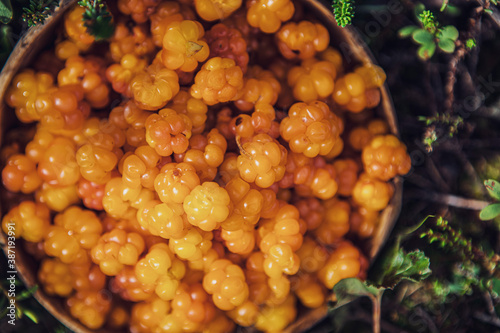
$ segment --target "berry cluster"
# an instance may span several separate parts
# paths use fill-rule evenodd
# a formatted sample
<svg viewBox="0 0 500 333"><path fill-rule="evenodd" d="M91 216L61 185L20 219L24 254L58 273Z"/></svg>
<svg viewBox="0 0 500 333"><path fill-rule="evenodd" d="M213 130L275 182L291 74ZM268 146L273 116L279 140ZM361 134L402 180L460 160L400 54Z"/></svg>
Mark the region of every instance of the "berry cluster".
<svg viewBox="0 0 500 333"><path fill-rule="evenodd" d="M4 98L23 126L7 134L20 139L2 150L2 182L9 199L1 230L23 240L28 252L39 262L37 275L41 288L51 296L64 298L69 313L88 328L139 332L233 332L236 325L268 332L281 332L296 319L298 306L317 308L325 305L330 289L344 277L364 277L367 262L360 250L346 239L370 238L393 195L392 179L409 171L411 163L404 144L391 134L385 120L372 118L372 108L378 106L385 75L377 65L362 65L347 73L340 52L330 45L329 31L292 0L119 0L113 11L115 30L109 41L95 42L85 29L82 7L70 8L64 19L64 33L57 37L52 60L42 66L43 70L23 69L14 78Z"/></svg>

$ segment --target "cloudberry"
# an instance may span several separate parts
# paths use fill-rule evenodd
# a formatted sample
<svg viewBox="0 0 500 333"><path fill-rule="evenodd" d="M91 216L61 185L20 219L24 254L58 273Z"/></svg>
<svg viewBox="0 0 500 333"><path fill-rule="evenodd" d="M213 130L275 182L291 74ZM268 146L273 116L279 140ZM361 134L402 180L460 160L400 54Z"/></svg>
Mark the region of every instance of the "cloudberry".
<svg viewBox="0 0 500 333"><path fill-rule="evenodd" d="M305 236L301 248L296 252L300 260L300 268L301 272L310 273L314 273L321 269L326 261L329 257L329 254L326 248L317 243L314 239L309 236Z"/></svg>
<svg viewBox="0 0 500 333"><path fill-rule="evenodd" d="M220 223L226 220L230 212L230 198L226 190L214 182L205 182L202 184L197 186L191 190L190 194L186 196L183 203L183 207L189 221L192 225L196 226L205 231L211 231L219 227Z"/></svg>
<svg viewBox="0 0 500 333"><path fill-rule="evenodd" d="M222 102L222 103L227 102L235 98L237 94L243 87L243 73L240 67L236 65L235 61L231 59L218 57L214 57L207 61L196 75L195 82L191 88L191 95L198 99L202 99L208 105L213 105Z"/></svg>
<svg viewBox="0 0 500 333"><path fill-rule="evenodd" d="M28 123L40 119L39 113L36 107L36 100L39 94L45 93L54 86L54 79L51 74L43 72L36 72L31 69L25 69L16 75L5 94L5 100L6 104L15 109L16 115L21 122Z"/></svg>
<svg viewBox="0 0 500 333"><path fill-rule="evenodd" d="M314 198L306 198L308 199L303 199L299 201L294 204L300 212L300 217L306 222L308 230L313 230L317 228L322 223L324 216L325 212L325 208L318 199Z"/></svg>
<svg viewBox="0 0 500 333"><path fill-rule="evenodd" d="M157 153L162 156L168 156L173 153L180 154L185 152L188 148L191 135L192 123L190 118L183 114L179 114L173 109L166 108L159 111L158 114L154 113L149 116L145 122L146 134L146 139L149 145L156 150Z"/></svg>
<svg viewBox="0 0 500 333"><path fill-rule="evenodd" d="M59 186L53 186L46 183L43 183L42 187L35 193L35 197L38 202L43 203L50 209L57 212L61 212L71 205L78 204L80 201L77 191L78 191L77 185L70 185L61 187Z"/></svg>
<svg viewBox="0 0 500 333"><path fill-rule="evenodd" d="M337 176L336 181L339 186L338 191L339 195L346 196L350 196L357 180L357 176L359 171L359 167L357 163L352 159L338 159L333 162L333 167L335 168Z"/></svg>
<svg viewBox="0 0 500 333"><path fill-rule="evenodd" d="M388 205L393 193L393 189L391 184L387 183L371 177L367 174L361 174L357 181L352 193L352 197L357 204L370 210L379 211L383 209Z"/></svg>
<svg viewBox="0 0 500 333"><path fill-rule="evenodd" d="M102 201L104 210L111 216L117 218L127 217L130 218L136 214L136 210L143 204L148 202L154 199L154 193L152 190L140 187L136 188L132 188L125 185L121 177L116 177L107 182L105 189L105 193Z"/></svg>
<svg viewBox="0 0 500 333"><path fill-rule="evenodd" d="M242 111L249 111L255 108L258 103L262 103L262 105L274 105L276 102L281 91L281 86L279 82L270 71L261 71L255 78L251 77L246 81L243 88L238 95L237 99L234 103L236 107ZM256 68L254 67L250 69Z"/></svg>
<svg viewBox="0 0 500 333"><path fill-rule="evenodd" d="M76 158L82 177L89 181L98 183L99 184L103 184L110 180L112 175L112 171L114 170L118 160L117 156L111 150L105 149L113 147L104 147L97 143L95 144L87 143L80 147L76 153Z"/></svg>
<svg viewBox="0 0 500 333"><path fill-rule="evenodd" d="M90 253L94 263L98 264L102 272L107 275L116 275L121 271L124 265L132 266L136 263L145 246L142 236L136 233L127 233L126 231L118 229L114 229L109 232L102 235L96 245L93 246Z"/></svg>
<svg viewBox="0 0 500 333"><path fill-rule="evenodd" d="M191 148L184 154L183 161L194 166L201 182L209 181L213 181L217 174L217 167L222 164L227 147L227 143L225 139L215 127L206 136L202 135L196 135L191 138L190 142Z"/></svg>
<svg viewBox="0 0 500 333"><path fill-rule="evenodd" d="M76 6L67 13L64 18L64 25L65 31L69 38L69 39L73 41L80 50L86 50L92 45L94 41L94 37L87 32L87 29L84 24L83 15L85 12L85 8L80 6Z"/></svg>
<svg viewBox="0 0 500 333"><path fill-rule="evenodd" d="M166 68L159 64L152 64L145 69L134 76L130 83L131 92L138 107L147 110L156 110L161 108L178 93L179 89L178 75L173 71Z"/></svg>
<svg viewBox="0 0 500 333"><path fill-rule="evenodd" d="M184 236L176 238L171 238L169 242L170 249L174 253L180 258L191 262L195 262L203 259L203 257L208 251L212 246L212 242L213 234L196 228L193 228L188 230Z"/></svg>
<svg viewBox="0 0 500 333"><path fill-rule="evenodd" d="M280 128L280 132L281 136L285 141L289 142L290 150L296 153L302 153L306 156L312 158L318 155L326 155L331 151L343 128L342 122L329 108L325 103L318 101L307 103L296 103L289 109L288 116L281 121Z"/></svg>
<svg viewBox="0 0 500 333"><path fill-rule="evenodd" d="M300 66L291 68L287 75L288 83L293 89L293 95L298 101L311 102L320 98L325 98L332 94L334 87L334 80L336 76L336 69L334 64L328 61L318 61L313 58L304 60Z"/></svg>
<svg viewBox="0 0 500 333"><path fill-rule="evenodd" d="M144 284L154 284L156 293L162 300L172 300L179 285L179 280L185 275L185 267L183 262L176 258L174 256L166 244L159 243L152 246L146 256L137 262L135 269L138 281Z"/></svg>
<svg viewBox="0 0 500 333"><path fill-rule="evenodd" d="M82 199L83 203L87 208L97 210L103 210L102 200L104 195L105 184L98 184L87 180L82 178L79 182L77 192L78 190L78 196Z"/></svg>
<svg viewBox="0 0 500 333"><path fill-rule="evenodd" d="M294 5L292 1L288 0L271 1L267 0L251 0L247 5L248 9L247 16L247 21L251 26L260 28L265 33L274 33L278 31L282 23L291 19L295 11Z"/></svg>
<svg viewBox="0 0 500 333"><path fill-rule="evenodd" d="M242 179L250 183L254 183L261 188L266 188L283 178L285 171L285 165L287 158L287 150L273 138L266 134L258 134L252 138L250 142L240 144L240 154L237 159L238 167Z"/></svg>
<svg viewBox="0 0 500 333"><path fill-rule="evenodd" d="M256 304L249 300L244 302L244 303L232 310L227 312L227 315L240 326L247 327L252 326L257 321L257 316L260 312L259 308Z"/></svg>
<svg viewBox="0 0 500 333"><path fill-rule="evenodd" d="M325 303L325 296L326 292L323 286L317 281L315 276L311 274L301 274L297 279L293 287L295 294L303 305L309 308L317 308L321 306Z"/></svg>
<svg viewBox="0 0 500 333"><path fill-rule="evenodd" d="M15 238L22 238L30 242L39 242L43 240L48 231L50 223L50 210L43 204L30 201L23 201L17 206L11 209L2 219L2 229L4 233L9 235L13 232Z"/></svg>
<svg viewBox="0 0 500 333"><path fill-rule="evenodd" d="M183 211L179 212L174 206L154 200L150 200L142 205L137 212L137 219L140 225L147 230L153 235L163 237L161 238L169 239L173 237L182 237L185 233L185 227L182 215Z"/></svg>
<svg viewBox="0 0 500 333"><path fill-rule="evenodd" d="M45 152L38 165L38 172L43 181L51 185L66 186L76 184L80 177L80 171L76 159L76 148L74 144L71 140L62 137L58 137L52 141L50 145Z"/></svg>
<svg viewBox="0 0 500 333"><path fill-rule="evenodd" d="M45 258L41 264L37 276L42 285L45 292L49 295L55 295L63 297L68 297L73 291L73 280L74 278L68 265L63 263L58 259L53 259Z"/></svg>
<svg viewBox="0 0 500 333"><path fill-rule="evenodd" d="M107 79L111 84L114 91L128 97L134 96L131 90L130 83L134 77L138 73L143 72L147 65L146 60L139 58L133 54L125 54L118 63L114 63L109 66L106 70L105 74Z"/></svg>
<svg viewBox="0 0 500 333"><path fill-rule="evenodd" d="M190 118L192 125L192 134L201 134L205 128L207 117L208 106L202 101L194 98L190 95L188 90L181 89L168 106L169 108L174 109L177 113L186 115Z"/></svg>
<svg viewBox="0 0 500 333"><path fill-rule="evenodd" d="M135 188L142 186L149 189L153 189L156 176L159 174L158 165L161 157L152 147L145 145L137 148L134 153L124 157L122 167L122 177L123 183L127 186Z"/></svg>
<svg viewBox="0 0 500 333"><path fill-rule="evenodd" d="M37 190L42 185L42 179L37 172L36 164L29 158L25 155L19 154L15 154L8 159L6 164L2 171L2 182L5 188L9 191L14 192L31 193Z"/></svg>
<svg viewBox="0 0 500 333"><path fill-rule="evenodd" d="M120 12L126 15L130 15L134 21L138 23L142 23L146 22L151 14L153 13L160 2L159 0L118 0L118 8Z"/></svg>
<svg viewBox="0 0 500 333"><path fill-rule="evenodd" d="M89 250L96 244L102 231L102 225L95 213L89 210L84 210L76 206L72 206L54 217L54 225L49 227L45 240L44 247L46 253L51 256L58 257L63 263L71 263L78 259L82 249Z"/></svg>
<svg viewBox="0 0 500 333"><path fill-rule="evenodd" d="M334 251L328 259L323 268L318 273L318 277L323 284L329 289L332 289L340 280L351 277L356 277L360 270L360 259L361 255L358 249L347 241L340 244Z"/></svg>
<svg viewBox="0 0 500 333"><path fill-rule="evenodd" d="M324 202L325 211L323 223L315 230L315 234L318 240L325 244L333 244L344 236L349 230L349 219L351 208L348 202L339 200L335 198Z"/></svg>
<svg viewBox="0 0 500 333"><path fill-rule="evenodd" d="M144 284L138 281L137 277L135 273L135 267L126 266L110 281L110 290L114 293L119 295L123 299L127 301L138 302L150 299L155 296L155 288L154 284Z"/></svg>
<svg viewBox="0 0 500 333"><path fill-rule="evenodd" d="M161 54L162 62L166 68L173 70L179 69L184 72L190 72L195 70L199 62L205 61L208 57L210 53L209 47L206 42L202 39L205 33L202 24L196 21L184 20L182 21L174 21L167 27L163 41L163 48Z"/></svg>
<svg viewBox="0 0 500 333"><path fill-rule="evenodd" d="M158 332L165 318L171 311L171 302L163 300L158 297L153 297L146 301L134 304L131 310L130 327L130 331L134 333L146 333L158 331Z"/></svg>
<svg viewBox="0 0 500 333"><path fill-rule="evenodd" d="M74 295L67 299L66 303L72 316L78 319L82 324L91 329L97 329L104 325L107 315L111 308L111 295L105 290L101 290L99 291L79 291Z"/></svg>
<svg viewBox="0 0 500 333"><path fill-rule="evenodd" d="M320 52L326 49L329 43L330 39L328 31L324 26L318 23L314 23L307 21L302 21L298 23L290 22L281 27L281 28L276 34L278 41L278 45L282 55L288 59L294 59L298 58L303 59L313 58L317 52Z"/></svg>
<svg viewBox="0 0 500 333"><path fill-rule="evenodd" d="M230 15L240 7L242 3L242 0L229 0L225 1L213 0L194 0L196 10L199 16L205 20L208 21L222 20Z"/></svg>
<svg viewBox="0 0 500 333"><path fill-rule="evenodd" d="M243 271L239 266L232 264L228 259L219 259L214 262L206 274L203 279L203 287L207 293L212 295L213 302L220 310L229 311L244 303L248 296L249 292L247 283L245 281L245 276Z"/></svg>
<svg viewBox="0 0 500 333"><path fill-rule="evenodd" d="M351 215L350 219L351 231L363 238L367 238L372 236L375 230L375 228L378 222L379 213L376 211L370 210L363 207L358 207Z"/></svg>
<svg viewBox="0 0 500 333"><path fill-rule="evenodd" d="M279 332L286 328L295 318L297 314L297 310L295 305L296 301L294 295L289 295L283 303L279 305L271 305L263 307L257 317L255 325L256 328L265 332Z"/></svg>
<svg viewBox="0 0 500 333"><path fill-rule="evenodd" d="M190 7L185 6L175 1L162 1L156 9L155 13L150 16L151 25L150 29L154 43L158 47L162 47L163 45L164 36L168 26L175 21L190 20L194 20L195 16L193 12Z"/></svg>
<svg viewBox="0 0 500 333"><path fill-rule="evenodd" d="M260 215L263 205L263 196L258 190L252 189L250 185L238 176L235 176L226 184L225 189L229 195L233 208L231 213L221 225L222 229L229 231L236 231L246 225L253 226L259 221Z"/></svg>
<svg viewBox="0 0 500 333"><path fill-rule="evenodd" d="M398 138L393 135L387 135L374 137L368 145L363 148L362 157L365 171L369 176L377 178L381 180L386 181L398 175L403 175L409 172L411 165L411 159L406 151L406 147Z"/></svg>
<svg viewBox="0 0 500 333"><path fill-rule="evenodd" d="M109 102L109 89L102 75L105 67L103 62L100 58L90 57L85 58L78 56L74 56L67 59L65 63L65 67L58 74L57 78L59 86L74 85L80 85L85 93L85 98L93 108L104 108Z"/></svg>
<svg viewBox="0 0 500 333"><path fill-rule="evenodd" d="M148 28L144 25L137 25L130 28L123 22L120 22L115 25L115 30L113 35L110 40L109 48L113 61L118 62L126 55L134 55L140 58L152 53L156 49L152 38L148 33Z"/></svg>
<svg viewBox="0 0 500 333"><path fill-rule="evenodd" d="M237 65L242 69L243 73L246 73L249 60L249 56L247 50L247 45L245 40L237 29L231 28L222 23L218 23L211 28L206 34L206 39L210 49L210 58L217 57L233 59Z"/></svg>
<svg viewBox="0 0 500 333"><path fill-rule="evenodd" d="M161 172L155 177L155 189L161 201L166 203L171 202L179 204L183 203L186 197L196 186L200 185L200 180L196 173L196 169L190 164L186 163L169 163L162 167Z"/></svg>

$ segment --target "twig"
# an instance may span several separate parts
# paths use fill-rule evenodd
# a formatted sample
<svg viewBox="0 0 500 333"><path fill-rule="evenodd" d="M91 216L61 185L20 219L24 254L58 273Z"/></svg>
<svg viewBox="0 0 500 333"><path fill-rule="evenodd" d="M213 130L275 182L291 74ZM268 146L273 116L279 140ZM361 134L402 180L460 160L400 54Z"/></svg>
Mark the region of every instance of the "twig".
<svg viewBox="0 0 500 333"><path fill-rule="evenodd" d="M490 10L492 12L487 12L487 13L489 16L497 26L499 29L500 27L500 14L496 8L494 7L490 7L489 5L490 1L476 0L482 7Z"/></svg>
<svg viewBox="0 0 500 333"><path fill-rule="evenodd" d="M447 96L445 103L445 112L450 113L453 111L454 95L454 88L456 80L456 75L458 64L465 55L465 47L461 41L457 41L458 46L450 62L448 67L447 78L445 88L445 92Z"/></svg>
<svg viewBox="0 0 500 333"><path fill-rule="evenodd" d="M483 322L500 328L500 319L496 317L491 316L480 312L476 312L473 317Z"/></svg>
<svg viewBox="0 0 500 333"><path fill-rule="evenodd" d="M480 200L465 198L449 194L432 192L428 191L418 190L408 191L409 196L416 199L419 198L423 200L435 202L442 204L448 205L454 207L465 209L476 210L481 210L485 207L491 203L489 202Z"/></svg>
<svg viewBox="0 0 500 333"><path fill-rule="evenodd" d="M415 313L419 316L423 318L426 322L430 331L434 333L439 333L439 331L436 326L434 322L427 312L426 312L420 307L416 307L415 309Z"/></svg>
<svg viewBox="0 0 500 333"><path fill-rule="evenodd" d="M429 173L433 179L444 192L448 192L451 190L450 189L447 183L445 182L431 157L427 159L426 160L426 165L429 172Z"/></svg>

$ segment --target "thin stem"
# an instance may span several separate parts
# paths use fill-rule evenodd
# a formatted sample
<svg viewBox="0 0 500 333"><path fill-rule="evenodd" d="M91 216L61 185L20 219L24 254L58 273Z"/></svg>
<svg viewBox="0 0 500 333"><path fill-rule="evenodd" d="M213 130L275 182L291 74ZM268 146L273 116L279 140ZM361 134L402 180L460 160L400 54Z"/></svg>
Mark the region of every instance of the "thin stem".
<svg viewBox="0 0 500 333"><path fill-rule="evenodd" d="M370 300L371 298L373 306L372 321L373 329L373 333L380 333L381 310L381 301L383 293L382 289L379 294L375 295L370 295Z"/></svg>

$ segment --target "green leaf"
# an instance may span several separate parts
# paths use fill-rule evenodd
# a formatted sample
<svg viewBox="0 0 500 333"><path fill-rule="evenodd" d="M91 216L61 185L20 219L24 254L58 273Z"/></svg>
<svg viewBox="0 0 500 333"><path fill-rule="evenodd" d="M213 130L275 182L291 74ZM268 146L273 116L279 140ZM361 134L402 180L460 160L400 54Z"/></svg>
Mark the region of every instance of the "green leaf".
<svg viewBox="0 0 500 333"><path fill-rule="evenodd" d="M337 302L333 310L344 305L359 297L364 296L376 296L380 294L383 290L377 288L372 286L368 286L366 283L361 281L357 278L348 278L341 280L334 286L333 291L336 294Z"/></svg>
<svg viewBox="0 0 500 333"><path fill-rule="evenodd" d="M434 40L434 36L429 32L423 29L416 29L412 34L413 39L418 43L421 44L425 44L432 43Z"/></svg>
<svg viewBox="0 0 500 333"><path fill-rule="evenodd" d="M400 281L404 279L416 282L420 281L426 278L431 274L431 270L429 269L430 261L428 257L426 257L424 253L418 250L407 253L401 248L398 247L397 254L391 254L392 258L390 258L390 265L388 265L383 262L379 272L383 272L373 281L375 286L393 289Z"/></svg>
<svg viewBox="0 0 500 333"><path fill-rule="evenodd" d="M32 311L28 309L24 309L23 312L23 314L31 320L36 324L38 324L39 320L38 321L38 316Z"/></svg>
<svg viewBox="0 0 500 333"><path fill-rule="evenodd" d="M369 273L370 280L372 281L374 285L381 286L387 273L394 270L394 269L402 264L403 260L399 253L400 247L400 238L398 237L392 245L385 247L383 251L381 252Z"/></svg>
<svg viewBox="0 0 500 333"><path fill-rule="evenodd" d="M446 38L450 39L454 41L458 39L459 35L459 33L457 29L453 26L449 25L444 27L440 30L440 37L438 38Z"/></svg>
<svg viewBox="0 0 500 333"><path fill-rule="evenodd" d="M413 226L402 229L398 234L402 237L411 235L413 233L421 227L427 220L427 219L435 217L434 215L428 215L420 222ZM423 117L424 119L425 121L426 117Z"/></svg>
<svg viewBox="0 0 500 333"><path fill-rule="evenodd" d="M13 12L10 0L0 0L0 21L1 23L6 24L10 22L13 16Z"/></svg>
<svg viewBox="0 0 500 333"><path fill-rule="evenodd" d="M492 278L489 282L489 286L491 289L491 293L493 297L498 298L500 295L500 279L496 278Z"/></svg>
<svg viewBox="0 0 500 333"><path fill-rule="evenodd" d="M448 2L443 0L442 3L442 7L441 5L440 11L443 12L446 8L448 4Z"/></svg>
<svg viewBox="0 0 500 333"><path fill-rule="evenodd" d="M419 57L424 60L426 60L432 57L434 53L436 48L436 44L434 43L428 43L430 44L425 44L420 47L417 52Z"/></svg>
<svg viewBox="0 0 500 333"><path fill-rule="evenodd" d="M21 301L26 299L32 296L34 292L38 289L38 285L35 285L29 289L22 291L17 297L16 295L16 300Z"/></svg>
<svg viewBox="0 0 500 333"><path fill-rule="evenodd" d="M500 203L495 203L489 205L482 209L479 215L480 219L483 220L490 220L500 215Z"/></svg>
<svg viewBox="0 0 500 333"><path fill-rule="evenodd" d="M492 14L493 12L491 9L487 8L486 9L485 7L484 12L488 14Z"/></svg>
<svg viewBox="0 0 500 333"><path fill-rule="evenodd" d="M484 185L486 188L488 192L491 197L497 200L500 200L500 183L497 181L493 179L489 179L484 181Z"/></svg>
<svg viewBox="0 0 500 333"><path fill-rule="evenodd" d="M404 38L408 37L413 34L412 33L418 29L420 29L416 26L408 26L401 28L398 32L398 34L400 38Z"/></svg>
<svg viewBox="0 0 500 333"><path fill-rule="evenodd" d="M447 53L453 53L455 49L455 43L454 41L450 39L444 38L445 39L440 39L438 42L438 47L443 51Z"/></svg>

